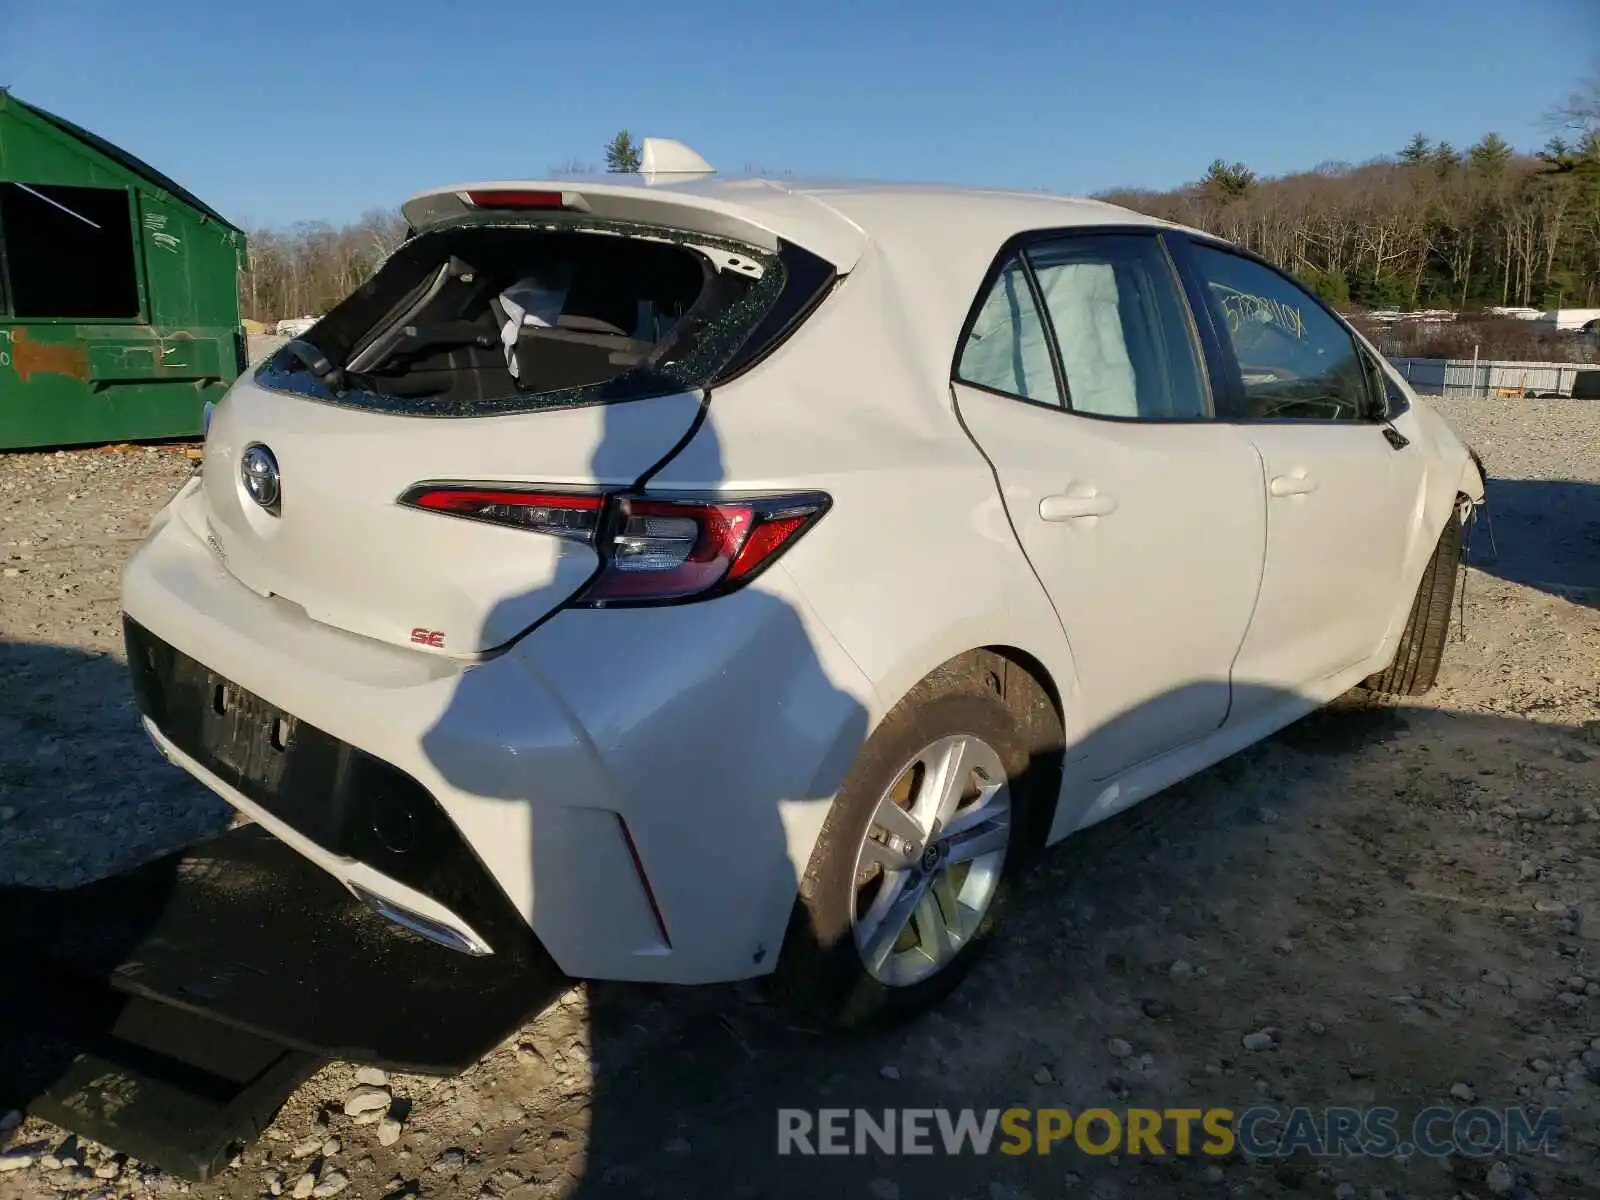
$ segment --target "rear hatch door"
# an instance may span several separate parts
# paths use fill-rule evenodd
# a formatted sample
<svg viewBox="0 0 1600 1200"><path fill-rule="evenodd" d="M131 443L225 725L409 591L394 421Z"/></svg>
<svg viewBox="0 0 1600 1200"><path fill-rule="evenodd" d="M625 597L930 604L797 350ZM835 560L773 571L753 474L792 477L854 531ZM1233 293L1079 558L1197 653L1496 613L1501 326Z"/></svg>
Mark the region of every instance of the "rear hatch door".
<svg viewBox="0 0 1600 1200"><path fill-rule="evenodd" d="M577 542L402 506L397 500L414 484L425 481L531 483L560 487L628 487L688 433L700 408L699 394L684 393L613 405L595 405L463 420L417 418L336 407L277 393L248 382L236 386L213 420L203 459L202 533L223 565L248 588L290 600L317 621L384 641L470 655L502 645L560 605L584 584L599 564L595 551ZM265 447L277 464L281 493L275 516L251 497L240 468L251 446Z"/></svg>
<svg viewBox="0 0 1600 1200"><path fill-rule="evenodd" d="M201 492L186 505L185 516L229 572L253 590L290 600L317 621L384 641L467 657L504 645L571 597L594 574L600 558L585 542L407 507L399 498L420 482L496 484L554 489L623 489L636 484L692 432L709 385L783 339L835 277L833 265L769 232L748 224L749 242L725 236L738 227L719 209L717 231L645 227L576 211L530 213L514 209L458 213L411 238L360 290L232 389L209 425ZM266 504L248 476L266 463L275 475L276 492Z"/></svg>

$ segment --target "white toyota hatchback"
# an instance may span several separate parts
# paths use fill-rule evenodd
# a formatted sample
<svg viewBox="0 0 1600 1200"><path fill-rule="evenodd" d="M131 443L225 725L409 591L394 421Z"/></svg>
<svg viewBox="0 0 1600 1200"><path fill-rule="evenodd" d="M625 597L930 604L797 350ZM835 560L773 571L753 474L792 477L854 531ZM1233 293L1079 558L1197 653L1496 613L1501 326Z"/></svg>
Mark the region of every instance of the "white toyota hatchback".
<svg viewBox="0 0 1600 1200"><path fill-rule="evenodd" d="M822 1018L846 1024L926 1006L961 977L1033 852L1187 777L1356 686L1397 694L1430 687L1445 643L1464 521L1483 496L1482 466L1369 345L1289 276L1218 240L1091 200L984 191L719 180L680 146L653 142L644 177L444 187L405 204L411 234L368 283L234 387L210 420L202 470L156 518L122 585L130 663L145 724L166 755L412 933L479 956L537 943L573 977L695 983L777 974L782 993Z"/></svg>

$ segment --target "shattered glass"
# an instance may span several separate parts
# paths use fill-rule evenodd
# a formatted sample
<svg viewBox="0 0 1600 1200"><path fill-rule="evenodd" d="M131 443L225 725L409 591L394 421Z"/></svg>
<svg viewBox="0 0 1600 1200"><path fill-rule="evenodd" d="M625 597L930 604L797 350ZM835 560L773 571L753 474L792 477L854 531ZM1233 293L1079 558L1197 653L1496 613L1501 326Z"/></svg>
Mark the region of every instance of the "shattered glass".
<svg viewBox="0 0 1600 1200"><path fill-rule="evenodd" d="M483 216L452 223L447 229L490 228L558 232L581 231L670 242L690 248L709 247L745 257L761 264L760 277L737 277L748 286L711 315L703 311L720 296L709 286L679 323L691 336L676 339L673 358L656 364L634 368L601 383L541 392L517 391L481 399L396 395L355 387L335 389L314 374L287 345L264 361L253 376L259 386L328 404L402 416L458 418L503 415L616 402L695 391L709 384L732 360L781 295L787 280L786 266L778 254L745 243L700 233L630 222L584 218L581 214L535 222L507 218L504 214ZM315 345L316 327L299 340ZM396 260L404 246L385 263ZM444 229L421 235L430 238Z"/></svg>

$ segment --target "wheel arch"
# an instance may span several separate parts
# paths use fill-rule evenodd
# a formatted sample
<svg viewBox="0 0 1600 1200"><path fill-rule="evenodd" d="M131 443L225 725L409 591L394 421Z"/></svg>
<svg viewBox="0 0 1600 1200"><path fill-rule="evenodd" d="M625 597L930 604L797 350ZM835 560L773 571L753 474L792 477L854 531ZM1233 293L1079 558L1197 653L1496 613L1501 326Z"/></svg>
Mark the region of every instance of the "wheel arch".
<svg viewBox="0 0 1600 1200"><path fill-rule="evenodd" d="M1054 822L1064 776L1067 725L1066 712L1061 690L1044 662L1020 647L1001 644L987 646L975 652L981 660L994 659L1003 664L1001 697L1017 716L1027 734L1030 748L1030 785L1040 791L1035 827L1027 831L1030 847L1036 852L1044 847Z"/></svg>
<svg viewBox="0 0 1600 1200"><path fill-rule="evenodd" d="M1036 827L1027 831L1032 847L1042 848L1059 800L1067 740L1069 708L1055 673L1039 656L1017 645L994 641L953 654L929 669L886 706L872 733L901 705L917 703L918 694L934 682L954 675L970 677L978 686L997 695L1016 718L1030 752L1028 787L1037 788L1041 799L1035 811L1039 819Z"/></svg>
<svg viewBox="0 0 1600 1200"><path fill-rule="evenodd" d="M775 971L778 994L807 1013L821 1013L830 1023L865 1026L892 1009L883 1006L891 991L864 977L850 930L854 912L839 897L860 880L859 838L870 828L886 787L906 772L905 756L934 736L967 733L999 741L1011 791L1010 835L1004 875L1013 882L1036 858L1051 823L1058 794L1063 743L1060 690L1048 666L1036 655L1011 644L990 643L959 651L925 672L883 711L829 809L824 827L808 853ZM954 972L907 984L906 989L950 987L965 971L953 967ZM1015 727L1008 730L998 709L1017 718ZM991 917L971 936L987 938ZM1028 760L1019 773L1012 768L1024 750ZM989 912L1002 912L1003 894Z"/></svg>

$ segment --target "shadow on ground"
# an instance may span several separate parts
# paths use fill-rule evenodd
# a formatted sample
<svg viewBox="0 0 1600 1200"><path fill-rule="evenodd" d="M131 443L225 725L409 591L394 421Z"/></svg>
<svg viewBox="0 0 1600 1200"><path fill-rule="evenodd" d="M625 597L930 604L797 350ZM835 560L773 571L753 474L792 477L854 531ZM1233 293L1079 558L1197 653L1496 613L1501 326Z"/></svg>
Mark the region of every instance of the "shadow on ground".
<svg viewBox="0 0 1600 1200"><path fill-rule="evenodd" d="M1486 573L1591 607L1600 607L1600 485L1590 482L1546 480L1511 480L1492 478L1486 484L1486 513L1471 533L1468 562Z"/></svg>
<svg viewBox="0 0 1600 1200"><path fill-rule="evenodd" d="M93 756L105 739L84 737L83 712L89 708L103 716L107 695L130 696L126 670L110 657L61 646L0 642L0 805L0 856L8 867L2 878L76 880L85 876L74 861L106 852L88 843L118 839L104 831L90 797L87 811L72 811L66 794L74 779L74 760ZM6 963L5 984L0 989L0 1109L33 1106L42 1095L66 1081L86 1046L104 1040L123 1017L128 1001L107 990L83 989L42 966L46 951L62 942L64 932L45 912L60 890L0 882L0 959ZM105 927L97 945L82 947L87 954L121 962L154 926L172 890L174 876L157 870ZM78 825L77 838L61 829L67 821ZM130 815L106 805L107 819ZM0 1145L19 1136L15 1131L0 1135Z"/></svg>
<svg viewBox="0 0 1600 1200"><path fill-rule="evenodd" d="M678 991L596 983L588 987L592 1090L570 1109L486 1143L480 1158L580 1196L812 1197L834 1189L842 1196L1037 1197L1060 1195L1076 1175L1099 1196L1156 1197L1208 1194L1208 1165L1264 1195L1293 1195L1325 1168L1414 1196L1451 1196L1493 1160L1460 1163L1454 1179L1435 1160L1248 1164L1237 1150L1218 1159L1109 1160L1063 1146L1051 1156L945 1155L934 1127L931 1156L779 1156L780 1110L927 1108L1108 1107L1393 1106L1408 1118L1448 1097L1455 1080L1474 1080L1485 1105L1530 1104L1507 1080L1507 1059L1588 1041L1584 1015L1553 1008L1549 972L1580 968L1581 942L1557 928L1566 907L1535 909L1553 893L1575 901L1600 879L1517 892L1517 865L1482 854L1517 826L1494 812L1506 790L1525 796L1504 746L1545 786L1571 803L1549 835L1594 850L1593 825L1566 827L1600 800L1600 782L1582 773L1600 758L1600 726L1559 726L1420 710L1331 708L1052 850L1026 886L988 958L941 1010L901 1028L850 1037L809 1031L739 988ZM1594 1150L1583 1139L1547 1172L1568 1171L1567 1195L1580 1196ZM1239 1048L1243 1033L1278 1029L1272 1051L1255 1056ZM1574 1126L1592 1114L1578 1094L1551 1096ZM1114 1036L1153 1060L1120 1062L1105 1051ZM573 1157L552 1162L550 1149L571 1139ZM1514 981L1505 987L1485 985L1486 968Z"/></svg>

